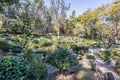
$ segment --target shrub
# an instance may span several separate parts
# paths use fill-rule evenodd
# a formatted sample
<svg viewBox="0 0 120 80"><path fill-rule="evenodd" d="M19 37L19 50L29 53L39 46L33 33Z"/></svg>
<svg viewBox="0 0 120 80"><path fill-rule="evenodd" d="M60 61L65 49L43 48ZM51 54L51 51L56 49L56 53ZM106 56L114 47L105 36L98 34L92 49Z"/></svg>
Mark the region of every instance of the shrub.
<svg viewBox="0 0 120 80"><path fill-rule="evenodd" d="M61 48L56 49L53 53L54 54L50 54L47 59L47 62L56 67L60 69L60 71L67 70L68 70L78 62L75 56L70 52L65 49Z"/></svg>
<svg viewBox="0 0 120 80"><path fill-rule="evenodd" d="M89 40L85 39L85 44L90 47L92 47L92 46L94 42L93 40Z"/></svg>
<svg viewBox="0 0 120 80"><path fill-rule="evenodd" d="M80 54L82 53L82 54L88 51L88 47L84 46L71 45L71 49L75 52L73 53Z"/></svg>
<svg viewBox="0 0 120 80"><path fill-rule="evenodd" d="M103 51L101 58L105 61L107 61L109 59L114 57L114 55L112 51Z"/></svg>
<svg viewBox="0 0 120 80"><path fill-rule="evenodd" d="M3 80L26 80L29 75L30 71L30 65L29 64L24 58L12 56L7 56L2 60L0 62L0 79Z"/></svg>
<svg viewBox="0 0 120 80"><path fill-rule="evenodd" d="M39 44L39 40L35 39L32 41L32 42L36 44Z"/></svg>
<svg viewBox="0 0 120 80"><path fill-rule="evenodd" d="M11 47L11 51L15 53L21 53L22 51L22 47L21 47L18 45L12 45Z"/></svg>
<svg viewBox="0 0 120 80"><path fill-rule="evenodd" d="M114 50L116 49L112 50L114 54L120 57L120 50Z"/></svg>
<svg viewBox="0 0 120 80"><path fill-rule="evenodd" d="M95 60L95 56L91 55L87 55L87 57L86 55L87 59L91 59Z"/></svg>
<svg viewBox="0 0 120 80"><path fill-rule="evenodd" d="M79 46L75 45L71 45L71 49L75 52L73 53L80 54L80 50Z"/></svg>
<svg viewBox="0 0 120 80"><path fill-rule="evenodd" d="M72 43L69 42L57 42L60 44L56 45L65 49L69 49L70 48L70 44Z"/></svg>
<svg viewBox="0 0 120 80"><path fill-rule="evenodd" d="M47 47L42 47L43 50L52 51L53 51L53 47L49 46Z"/></svg>
<svg viewBox="0 0 120 80"><path fill-rule="evenodd" d="M40 55L36 54L30 49L28 50L27 51L27 52L25 56L29 63L30 63L32 72L32 75L36 77L40 77L40 78L45 76L45 75L47 71L45 63L42 59L42 57Z"/></svg>
<svg viewBox="0 0 120 80"><path fill-rule="evenodd" d="M95 43L93 43L92 47L96 48L100 48L104 47L104 44L99 42Z"/></svg>
<svg viewBox="0 0 120 80"><path fill-rule="evenodd" d="M47 38L42 38L40 41L40 46L43 47L51 46L52 44L52 40L46 39Z"/></svg>
<svg viewBox="0 0 120 80"><path fill-rule="evenodd" d="M10 46L7 41L3 40L5 39L0 38L0 49L4 52L8 52L10 48Z"/></svg>

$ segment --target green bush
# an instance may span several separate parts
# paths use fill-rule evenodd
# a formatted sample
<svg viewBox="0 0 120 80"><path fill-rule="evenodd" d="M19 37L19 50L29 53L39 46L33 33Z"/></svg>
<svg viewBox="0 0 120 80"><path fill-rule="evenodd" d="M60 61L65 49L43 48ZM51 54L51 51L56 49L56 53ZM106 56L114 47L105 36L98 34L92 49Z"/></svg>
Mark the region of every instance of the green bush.
<svg viewBox="0 0 120 80"><path fill-rule="evenodd" d="M5 39L0 38L0 49L4 52L8 52L10 48L10 46L7 41L3 40Z"/></svg>
<svg viewBox="0 0 120 80"><path fill-rule="evenodd" d="M102 43L96 42L98 43L93 43L92 47L97 48L103 48L104 46L104 44Z"/></svg>
<svg viewBox="0 0 120 80"><path fill-rule="evenodd" d="M93 45L94 41L95 40L91 40L85 39L85 44L90 47Z"/></svg>
<svg viewBox="0 0 120 80"><path fill-rule="evenodd" d="M105 61L107 61L109 59L114 57L114 55L112 51L111 50L109 51L103 51L102 56L101 54L101 58Z"/></svg>
<svg viewBox="0 0 120 80"><path fill-rule="evenodd" d="M95 56L91 55L87 55L87 57L86 55L87 59L91 59L95 60L96 59Z"/></svg>
<svg viewBox="0 0 120 80"><path fill-rule="evenodd" d="M21 49L23 48L18 45L12 45L11 47L11 51L14 53L20 53L24 50Z"/></svg>
<svg viewBox="0 0 120 80"><path fill-rule="evenodd" d="M114 50L116 49L112 50L115 55L120 57L120 50Z"/></svg>
<svg viewBox="0 0 120 80"><path fill-rule="evenodd" d="M28 49L25 56L29 63L30 63L31 67L32 75L35 77L40 77L40 78L45 76L45 75L47 71L45 63L42 59L42 58L39 54L35 54L30 48L29 51Z"/></svg>
<svg viewBox="0 0 120 80"><path fill-rule="evenodd" d="M56 45L65 49L69 49L71 44L73 43L67 42L58 42L58 45Z"/></svg>
<svg viewBox="0 0 120 80"><path fill-rule="evenodd" d="M12 56L8 56L4 57L4 59L0 61L0 80L26 80L28 77L30 73L30 65L29 64L24 58Z"/></svg>
<svg viewBox="0 0 120 80"><path fill-rule="evenodd" d="M49 46L45 47L42 47L41 49L49 51L53 51L53 47Z"/></svg>
<svg viewBox="0 0 120 80"><path fill-rule="evenodd" d="M51 46L52 44L52 40L44 38L40 39L40 46L43 47Z"/></svg>
<svg viewBox="0 0 120 80"><path fill-rule="evenodd" d="M34 44L39 44L39 40L35 39L32 41Z"/></svg>
<svg viewBox="0 0 120 80"><path fill-rule="evenodd" d="M55 50L54 53L49 55L47 59L47 62L56 67L60 69L60 71L67 70L68 70L78 62L75 56L70 52L65 49L61 48L59 48Z"/></svg>
<svg viewBox="0 0 120 80"><path fill-rule="evenodd" d="M82 54L88 51L88 47L84 46L71 45L71 49L75 52L74 53L78 54Z"/></svg>
<svg viewBox="0 0 120 80"><path fill-rule="evenodd" d="M79 46L75 45L71 45L71 49L75 52L73 53L80 54L80 50Z"/></svg>

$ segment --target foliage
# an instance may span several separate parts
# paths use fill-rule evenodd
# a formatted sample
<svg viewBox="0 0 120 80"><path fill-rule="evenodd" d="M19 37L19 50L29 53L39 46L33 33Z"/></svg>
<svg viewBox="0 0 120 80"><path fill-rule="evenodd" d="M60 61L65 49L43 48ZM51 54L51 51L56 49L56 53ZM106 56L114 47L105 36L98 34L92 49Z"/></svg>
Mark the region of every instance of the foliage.
<svg viewBox="0 0 120 80"><path fill-rule="evenodd" d="M46 75L46 71L47 71L45 63L42 59L42 56L38 55L40 54L36 54L30 49L28 49L25 55L26 60L27 59L31 66L32 75L36 77L44 77Z"/></svg>
<svg viewBox="0 0 120 80"><path fill-rule="evenodd" d="M43 47L51 46L52 44L52 40L44 38L43 37L40 41L40 46Z"/></svg>
<svg viewBox="0 0 120 80"><path fill-rule="evenodd" d="M0 61L0 79L3 80L9 80L7 79L12 80L14 79L15 80L26 80L28 77L30 73L30 65L29 64L24 58L12 56L7 56L5 57L4 58L4 59Z"/></svg>
<svg viewBox="0 0 120 80"><path fill-rule="evenodd" d="M21 29L23 29L21 24L14 20L7 20L9 21L5 21L7 22L3 24L5 29L7 33L14 34L21 34L23 30Z"/></svg>
<svg viewBox="0 0 120 80"><path fill-rule="evenodd" d="M62 71L64 70L68 70L77 63L77 60L75 56L70 52L65 49L61 48L59 48L55 50L54 53L50 54L47 59L47 62L54 66L58 68Z"/></svg>
<svg viewBox="0 0 120 80"><path fill-rule="evenodd" d="M27 36L25 33L24 35L15 37L15 41L17 41L22 47L23 48L25 49L26 48L27 50L28 46L30 46L30 43L32 39L32 38Z"/></svg>
<svg viewBox="0 0 120 80"><path fill-rule="evenodd" d="M54 23L55 28L56 30L54 31L57 31L58 38L60 34L60 28L64 25L65 21L66 13L69 9L70 5L69 3L69 6L65 5L66 4L64 0L60 0L56 1L55 0L51 0L50 3L51 3L50 8L51 13L50 14L52 19Z"/></svg>
<svg viewBox="0 0 120 80"><path fill-rule="evenodd" d="M85 42L84 42L87 46L92 47L94 42L94 40L85 39Z"/></svg>
<svg viewBox="0 0 120 80"><path fill-rule="evenodd" d="M3 10L3 6L6 6L15 4L19 2L19 0L10 0L12 1L6 0L2 1L2 0L0 2L1 7L0 5L0 12L1 12L5 11Z"/></svg>
<svg viewBox="0 0 120 80"><path fill-rule="evenodd" d="M39 44L39 40L35 39L32 41L32 42L36 44Z"/></svg>
<svg viewBox="0 0 120 80"><path fill-rule="evenodd" d="M120 57L120 50L114 50L116 49L112 50L115 55Z"/></svg>
<svg viewBox="0 0 120 80"><path fill-rule="evenodd" d="M97 42L95 43L93 43L92 47L95 48L103 48L105 45L103 43Z"/></svg>
<svg viewBox="0 0 120 80"><path fill-rule="evenodd" d="M84 37L84 33L85 33L84 27L79 24L78 23L75 27L75 30L74 28L73 32L75 36Z"/></svg>
<svg viewBox="0 0 120 80"><path fill-rule="evenodd" d="M87 57L86 55L87 59L91 59L95 60L96 59L95 56L91 55L87 55Z"/></svg>
<svg viewBox="0 0 120 80"><path fill-rule="evenodd" d="M71 49L75 52L73 53L79 54L83 54L88 51L88 47L84 46L71 45Z"/></svg>
<svg viewBox="0 0 120 80"><path fill-rule="evenodd" d="M11 47L11 51L14 53L21 53L23 50L21 46L20 48L20 46L16 44L17 45L12 45Z"/></svg>
<svg viewBox="0 0 120 80"><path fill-rule="evenodd" d="M108 61L107 60L114 57L114 55L112 51L103 51L102 56L101 56L104 61Z"/></svg>
<svg viewBox="0 0 120 80"><path fill-rule="evenodd" d="M0 49L4 52L8 52L10 48L10 46L7 41L3 40L5 39L0 38Z"/></svg>
<svg viewBox="0 0 120 80"><path fill-rule="evenodd" d="M61 47L65 49L69 49L71 44L71 42L58 42L57 46Z"/></svg>

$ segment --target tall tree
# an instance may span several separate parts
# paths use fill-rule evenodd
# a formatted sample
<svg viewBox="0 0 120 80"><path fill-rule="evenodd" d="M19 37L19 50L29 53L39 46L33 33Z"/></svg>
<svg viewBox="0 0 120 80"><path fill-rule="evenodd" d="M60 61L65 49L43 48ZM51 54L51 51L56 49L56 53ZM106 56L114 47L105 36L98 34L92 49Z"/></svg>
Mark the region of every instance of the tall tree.
<svg viewBox="0 0 120 80"><path fill-rule="evenodd" d="M67 6L64 0L50 0L50 4L51 16L54 23L54 25L56 28L57 34L59 38L60 34L60 27L62 27L62 23L64 23L66 15L66 12L69 10L70 4Z"/></svg>

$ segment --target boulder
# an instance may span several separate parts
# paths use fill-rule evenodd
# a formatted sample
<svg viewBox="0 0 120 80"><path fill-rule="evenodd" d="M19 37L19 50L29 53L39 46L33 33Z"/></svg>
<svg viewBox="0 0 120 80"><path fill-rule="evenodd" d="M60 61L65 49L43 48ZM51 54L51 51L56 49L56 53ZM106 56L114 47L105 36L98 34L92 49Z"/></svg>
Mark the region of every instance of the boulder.
<svg viewBox="0 0 120 80"><path fill-rule="evenodd" d="M78 64L74 66L69 70L69 73L73 73L77 71L79 69L81 69L79 68L83 66L80 64Z"/></svg>
<svg viewBox="0 0 120 80"><path fill-rule="evenodd" d="M59 72L59 69L49 64L46 64L47 70L48 75L49 75Z"/></svg>
<svg viewBox="0 0 120 80"><path fill-rule="evenodd" d="M18 53L17 56L24 56L24 53Z"/></svg>
<svg viewBox="0 0 120 80"><path fill-rule="evenodd" d="M37 53L48 54L49 52L50 51L42 50L33 50L33 52Z"/></svg>
<svg viewBox="0 0 120 80"><path fill-rule="evenodd" d="M108 65L116 66L114 65L116 65L116 61L111 58L105 63Z"/></svg>
<svg viewBox="0 0 120 80"><path fill-rule="evenodd" d="M113 77L115 76L110 72L108 72L104 74L104 80L117 80Z"/></svg>
<svg viewBox="0 0 120 80"><path fill-rule="evenodd" d="M46 64L48 77L47 78L47 79L51 79L56 76L57 76L57 75L59 71L59 69L49 64Z"/></svg>
<svg viewBox="0 0 120 80"><path fill-rule="evenodd" d="M9 55L13 55L15 53L11 52L7 52L4 54Z"/></svg>

